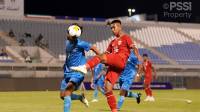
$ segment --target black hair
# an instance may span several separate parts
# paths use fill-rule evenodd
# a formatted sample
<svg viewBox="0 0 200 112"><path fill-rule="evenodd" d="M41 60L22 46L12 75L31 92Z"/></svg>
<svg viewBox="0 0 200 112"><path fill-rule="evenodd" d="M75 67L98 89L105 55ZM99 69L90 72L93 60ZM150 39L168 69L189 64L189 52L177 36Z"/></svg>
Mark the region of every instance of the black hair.
<svg viewBox="0 0 200 112"><path fill-rule="evenodd" d="M148 54L144 53L143 56L144 57L148 57Z"/></svg>
<svg viewBox="0 0 200 112"><path fill-rule="evenodd" d="M121 21L118 19L114 19L116 20L111 21L111 24L117 23L121 24Z"/></svg>
<svg viewBox="0 0 200 112"><path fill-rule="evenodd" d="M108 20L107 25L111 25L112 24L117 23L121 24L121 21L118 19L114 19L116 20L109 21Z"/></svg>

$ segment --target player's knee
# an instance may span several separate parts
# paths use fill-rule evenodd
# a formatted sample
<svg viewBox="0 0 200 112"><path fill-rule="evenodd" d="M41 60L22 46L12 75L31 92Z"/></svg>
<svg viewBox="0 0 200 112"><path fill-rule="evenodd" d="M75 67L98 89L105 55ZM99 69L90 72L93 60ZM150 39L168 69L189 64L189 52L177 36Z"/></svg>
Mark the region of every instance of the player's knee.
<svg viewBox="0 0 200 112"><path fill-rule="evenodd" d="M102 63L106 63L107 61L106 55L104 54L100 55L99 56L99 57Z"/></svg>
<svg viewBox="0 0 200 112"><path fill-rule="evenodd" d="M126 96L127 92L128 91L123 90L120 90L120 96Z"/></svg>
<svg viewBox="0 0 200 112"><path fill-rule="evenodd" d="M64 100L64 97L62 96L59 97L63 100Z"/></svg>
<svg viewBox="0 0 200 112"><path fill-rule="evenodd" d="M149 86L148 84L144 84L144 87L145 89L150 87Z"/></svg>
<svg viewBox="0 0 200 112"><path fill-rule="evenodd" d="M75 85L71 82L69 83L68 84L65 90L65 94L68 93L70 93L68 94L72 93L75 87Z"/></svg>
<svg viewBox="0 0 200 112"><path fill-rule="evenodd" d="M105 92L109 92L112 91L112 87L113 89L112 85L108 84L106 84L105 87Z"/></svg>

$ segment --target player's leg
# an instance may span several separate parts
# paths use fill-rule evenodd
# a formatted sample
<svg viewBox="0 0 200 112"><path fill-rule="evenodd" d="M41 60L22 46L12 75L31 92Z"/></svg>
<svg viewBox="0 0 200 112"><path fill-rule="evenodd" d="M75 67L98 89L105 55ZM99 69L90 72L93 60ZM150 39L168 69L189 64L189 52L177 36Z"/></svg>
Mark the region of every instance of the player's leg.
<svg viewBox="0 0 200 112"><path fill-rule="evenodd" d="M93 98L92 102L98 102L98 91L97 84L94 83L94 87Z"/></svg>
<svg viewBox="0 0 200 112"><path fill-rule="evenodd" d="M101 77L97 82L97 87L98 91L100 91L104 96L105 92L104 83L105 78L106 77L102 76Z"/></svg>
<svg viewBox="0 0 200 112"><path fill-rule="evenodd" d="M98 100L98 91L102 93L104 95L105 94L104 87L104 79L101 78L97 80L94 84L95 90L94 88L94 92L93 96L94 94L92 102L97 102Z"/></svg>
<svg viewBox="0 0 200 112"><path fill-rule="evenodd" d="M123 80L122 73L119 79L120 93L118 100L117 107L118 110L120 110L122 106L125 99L125 95L126 91L122 90L121 88L123 84Z"/></svg>
<svg viewBox="0 0 200 112"><path fill-rule="evenodd" d="M139 104L141 100L141 95L143 94L139 93L136 93L131 91L127 91L127 93L125 97L134 98L135 98L137 103Z"/></svg>
<svg viewBox="0 0 200 112"><path fill-rule="evenodd" d="M105 78L105 97L106 95L108 105L109 105L112 112L117 112L117 104L116 99L114 95L112 89L113 91L113 87L117 80L119 76L120 75L109 68Z"/></svg>
<svg viewBox="0 0 200 112"><path fill-rule="evenodd" d="M122 106L124 102L126 96L127 97L136 99L137 103L139 104L140 103L140 99L141 95L140 93L134 93L130 91L129 90L132 84L132 80L134 79L130 78L127 78L125 74L124 76L121 75L119 80L120 88L120 94L118 102L118 106L117 107L119 111Z"/></svg>
<svg viewBox="0 0 200 112"><path fill-rule="evenodd" d="M153 97L151 87L150 87L152 79L150 78L146 80L145 83L146 83L145 86L145 90L148 95L148 101L155 101L155 98Z"/></svg>
<svg viewBox="0 0 200 112"><path fill-rule="evenodd" d="M60 96L64 101L64 112L70 112L71 106L71 95L74 89L74 87L73 83L69 82L68 81L65 91L61 91L60 95L62 96Z"/></svg>
<svg viewBox="0 0 200 112"><path fill-rule="evenodd" d="M144 83L144 88L146 95L146 99L143 101L154 101L155 100L152 96L152 91L150 86L151 82L151 79L147 78L145 78Z"/></svg>
<svg viewBox="0 0 200 112"><path fill-rule="evenodd" d="M72 82L75 86L74 90L78 90L79 88L82 89L83 93L79 94L81 95L76 94L72 94L71 97L72 100L79 100L87 107L89 107L89 104L86 98L85 99L84 91L84 89L85 91L83 82L84 78L84 75L82 73L78 72L73 72L71 75L71 77L69 81Z"/></svg>
<svg viewBox="0 0 200 112"><path fill-rule="evenodd" d="M130 74L126 76L125 74L124 79L121 89L122 89L127 91L125 97L133 98L137 100L135 101L139 104L141 100L140 97L141 97L141 93L137 93L130 91L130 89L132 85L132 84L135 79L136 70L132 69L133 70L128 70L130 71L126 73Z"/></svg>
<svg viewBox="0 0 200 112"><path fill-rule="evenodd" d="M125 63L126 59L125 61L122 57L121 59L121 56L117 54L101 54L103 55L94 56L92 59L88 60L86 64L84 65L79 66L75 67L71 67L72 70L75 70L83 73L86 74L88 69L90 69L94 68L97 64L102 63L103 63L116 68L116 70L120 70L120 72L123 68L124 70Z"/></svg>

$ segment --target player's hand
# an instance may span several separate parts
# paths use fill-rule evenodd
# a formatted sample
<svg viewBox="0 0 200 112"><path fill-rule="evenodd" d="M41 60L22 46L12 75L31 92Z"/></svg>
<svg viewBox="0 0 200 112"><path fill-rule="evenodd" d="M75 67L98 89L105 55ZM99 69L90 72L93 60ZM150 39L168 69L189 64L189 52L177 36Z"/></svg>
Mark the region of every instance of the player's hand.
<svg viewBox="0 0 200 112"><path fill-rule="evenodd" d="M95 83L91 82L90 87L93 89L95 89L94 84Z"/></svg>
<svg viewBox="0 0 200 112"><path fill-rule="evenodd" d="M143 62L143 59L139 54L138 59L140 62Z"/></svg>
<svg viewBox="0 0 200 112"><path fill-rule="evenodd" d="M137 73L135 77L135 82L139 82L140 80L140 75Z"/></svg>

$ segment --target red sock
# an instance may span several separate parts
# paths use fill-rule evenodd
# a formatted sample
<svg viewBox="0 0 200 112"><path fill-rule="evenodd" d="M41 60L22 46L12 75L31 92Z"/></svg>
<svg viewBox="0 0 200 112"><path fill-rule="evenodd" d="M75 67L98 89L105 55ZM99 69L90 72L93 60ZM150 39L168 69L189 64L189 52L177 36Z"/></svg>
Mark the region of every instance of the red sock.
<svg viewBox="0 0 200 112"><path fill-rule="evenodd" d="M147 96L149 96L149 93L148 88L145 88L146 97Z"/></svg>
<svg viewBox="0 0 200 112"><path fill-rule="evenodd" d="M117 106L116 99L112 91L109 92L105 94L105 95L107 99L107 101L109 105L112 112L117 112Z"/></svg>
<svg viewBox="0 0 200 112"><path fill-rule="evenodd" d="M152 96L152 91L150 87L146 88L148 89L148 92L149 96Z"/></svg>
<svg viewBox="0 0 200 112"><path fill-rule="evenodd" d="M94 68L97 64L99 64L101 60L100 59L98 56L96 56L91 59L87 61L87 65L88 64L90 69Z"/></svg>

